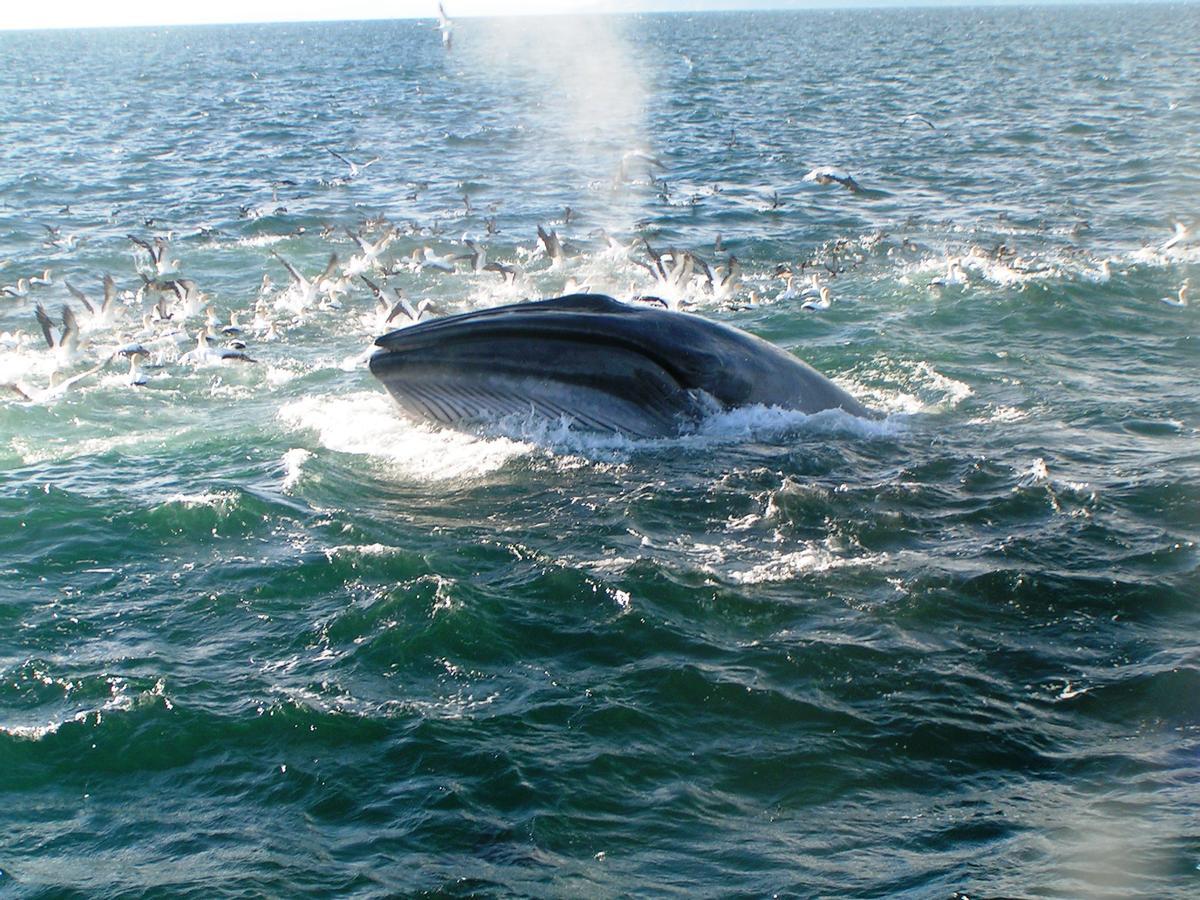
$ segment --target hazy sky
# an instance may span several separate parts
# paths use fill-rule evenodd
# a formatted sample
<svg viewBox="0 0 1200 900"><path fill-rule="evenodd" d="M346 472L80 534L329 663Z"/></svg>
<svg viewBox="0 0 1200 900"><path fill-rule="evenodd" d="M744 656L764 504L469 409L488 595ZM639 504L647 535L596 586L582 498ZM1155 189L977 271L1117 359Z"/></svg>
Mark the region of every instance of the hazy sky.
<svg viewBox="0 0 1200 900"><path fill-rule="evenodd" d="M113 2L109 0L56 0L40 4L25 0L0 0L0 29L280 21L331 20L430 17L436 15L436 0L168 0L164 2ZM905 4L918 5L952 5L973 0L443 0L450 17L515 14L766 8L797 8L819 6L858 7Z"/></svg>

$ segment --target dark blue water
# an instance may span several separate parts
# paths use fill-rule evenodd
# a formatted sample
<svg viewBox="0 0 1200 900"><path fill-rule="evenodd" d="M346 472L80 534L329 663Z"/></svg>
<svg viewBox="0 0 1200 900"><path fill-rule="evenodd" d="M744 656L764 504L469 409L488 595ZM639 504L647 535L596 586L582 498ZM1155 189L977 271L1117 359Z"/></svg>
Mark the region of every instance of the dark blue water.
<svg viewBox="0 0 1200 900"><path fill-rule="evenodd" d="M1164 897L1200 891L1197 306L1163 303L1200 275L1200 119L1200 7L1158 5L728 14L459 22L448 54L430 21L0 34L0 285L0 408L0 892L19 896L576 895ZM406 420L365 368L365 350L387 328L358 272L448 313L586 287L624 297L647 292L780 343L886 414L881 422L757 409L728 412L675 441L603 439L528 420L469 436ZM729 289L653 280L642 239L737 273ZM191 317L171 292L138 291L150 262L126 235L167 238L175 273L196 283ZM221 326L238 310L251 363L206 361L191 351L208 306ZM463 254L469 237L517 274L418 268L412 253ZM57 319L68 302L83 334L75 357L44 350L35 304ZM109 316L89 315L65 282L98 299L106 271L119 292ZM569 256L555 265L537 249L536 225L558 230ZM333 275L306 295L272 252L313 278L337 252ZM148 345L139 388L116 350L132 341ZM395 239L372 266L345 231ZM813 272L831 294L827 310L802 309ZM853 175L860 192L812 180L826 166ZM161 295L176 308L166 323L150 314ZM18 283L50 268L50 285Z"/></svg>

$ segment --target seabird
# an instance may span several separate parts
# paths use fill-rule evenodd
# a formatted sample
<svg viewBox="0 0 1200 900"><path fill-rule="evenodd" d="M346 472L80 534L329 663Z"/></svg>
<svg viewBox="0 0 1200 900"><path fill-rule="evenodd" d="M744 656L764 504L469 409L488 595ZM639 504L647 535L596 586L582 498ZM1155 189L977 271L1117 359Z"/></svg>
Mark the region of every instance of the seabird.
<svg viewBox="0 0 1200 900"><path fill-rule="evenodd" d="M905 123L920 123L925 125L932 130L936 130L936 127L929 119L922 115L917 113L913 113L903 117L902 121Z"/></svg>
<svg viewBox="0 0 1200 900"><path fill-rule="evenodd" d="M381 267L379 256L392 242L396 236L394 231L388 230L380 239L373 243L347 228L345 233L358 247L362 254L362 260L373 268ZM353 268L353 259L347 268Z"/></svg>
<svg viewBox="0 0 1200 900"><path fill-rule="evenodd" d="M418 269L422 271L427 268L431 268L446 272L455 272L454 258L452 255L438 256L429 246L423 248L423 258L417 262Z"/></svg>
<svg viewBox="0 0 1200 900"><path fill-rule="evenodd" d="M731 295L736 287L738 276L738 259L731 254L727 259L723 271L719 266L716 271L720 276L714 285L714 295L718 300L727 298Z"/></svg>
<svg viewBox="0 0 1200 900"><path fill-rule="evenodd" d="M153 244L131 234L126 236L136 245L147 253L153 266L155 275L162 275L177 269L180 261L167 258L168 243L161 237L155 237Z"/></svg>
<svg viewBox="0 0 1200 900"><path fill-rule="evenodd" d="M197 315L202 307L205 297L200 291L196 282L190 279L175 279L167 283L168 287L175 295L179 303L184 319Z"/></svg>
<svg viewBox="0 0 1200 900"><path fill-rule="evenodd" d="M546 256L551 259L552 263L557 264L561 263L563 257L563 253L561 243L556 231L552 229L548 232L538 223L537 228L538 237L544 248Z"/></svg>
<svg viewBox="0 0 1200 900"><path fill-rule="evenodd" d="M809 299L804 301L801 305L802 309L810 311L823 311L829 309L831 304L831 294L830 289L826 286L820 287L820 294L819 299Z"/></svg>
<svg viewBox="0 0 1200 900"><path fill-rule="evenodd" d="M1188 294L1190 287L1190 280L1185 278L1177 294L1177 298L1167 297L1160 298L1161 302L1174 307L1186 307L1188 304Z"/></svg>
<svg viewBox="0 0 1200 900"><path fill-rule="evenodd" d="M484 271L489 271L497 273L505 283L510 284L514 283L518 271L515 267L506 265L497 261L488 262L484 267Z"/></svg>
<svg viewBox="0 0 1200 900"><path fill-rule="evenodd" d="M414 317L411 305L398 288L392 288L397 298L396 302L391 303L380 287L364 276L360 276L361 280L367 285L375 298L377 315L382 325L386 326L402 313L409 315L409 319Z"/></svg>
<svg viewBox="0 0 1200 900"><path fill-rule="evenodd" d="M439 0L438 5L438 13L439 27L444 48L448 51L451 49L453 37L453 23L446 14L443 5Z"/></svg>
<svg viewBox="0 0 1200 900"><path fill-rule="evenodd" d="M221 347L214 347L209 343L207 330L203 328L197 332L197 346L180 357L180 362L195 365L200 365L233 361L253 363L258 362L242 351Z"/></svg>
<svg viewBox="0 0 1200 900"><path fill-rule="evenodd" d="M471 252L467 254L459 255L457 259L470 261L472 271L478 273L484 271L487 264L487 253L486 248L479 246L474 240L464 237L463 242L468 247Z"/></svg>
<svg viewBox="0 0 1200 900"><path fill-rule="evenodd" d="M292 286L302 307L307 306L315 300L318 293L323 290L329 276L336 266L338 259L336 252L331 255L325 269L316 278L311 280L302 275L295 267L276 252L271 250L273 256L283 265L288 272L292 282Z"/></svg>
<svg viewBox="0 0 1200 900"><path fill-rule="evenodd" d="M349 167L348 179L353 179L359 176L361 172L371 165L379 161L380 157L377 156L362 164L355 163L340 153L327 147L328 152L344 163Z"/></svg>
<svg viewBox="0 0 1200 900"><path fill-rule="evenodd" d="M862 191L861 187L851 175L841 171L827 168L818 168L810 171L803 176L803 180L821 185L827 185L835 183L839 184L851 192L856 193Z"/></svg>
<svg viewBox="0 0 1200 900"><path fill-rule="evenodd" d="M29 295L29 282L27 278L22 277L17 279L15 284L0 287L0 295L10 296L16 298L23 298Z"/></svg>
<svg viewBox="0 0 1200 900"><path fill-rule="evenodd" d="M75 234L62 235L60 227L47 225L43 223L42 227L47 231L48 235L47 239L43 245L48 248L56 248L68 250L72 249L84 240Z"/></svg>
<svg viewBox="0 0 1200 900"><path fill-rule="evenodd" d="M149 356L149 351L143 346L139 344L123 347L118 351L118 355L128 358L130 362L130 367L128 375L128 383L133 386L145 386L147 382L140 365L141 361Z"/></svg>
<svg viewBox="0 0 1200 900"><path fill-rule="evenodd" d="M942 288L948 286L966 284L969 280L967 275L957 258L953 258L947 261L947 269L945 277L932 279L929 283L930 288Z"/></svg>
<svg viewBox="0 0 1200 900"><path fill-rule="evenodd" d="M78 322L73 312L67 304L61 306L62 325L61 330L50 318L40 303L35 306L35 314L48 347L55 352L58 367L70 366L77 358L80 332Z"/></svg>
<svg viewBox="0 0 1200 900"><path fill-rule="evenodd" d="M1182 223L1177 221L1174 225L1174 235L1160 246L1160 251L1166 251L1178 246L1185 246L1193 242L1193 236L1190 228Z"/></svg>
<svg viewBox="0 0 1200 900"><path fill-rule="evenodd" d="M94 301L85 293L67 281L63 281L66 288L76 299L80 301L97 322L101 324L109 324L112 320L116 308L114 302L116 295L115 285L110 275L106 274L103 281L104 289L104 297L102 301Z"/></svg>
<svg viewBox="0 0 1200 900"><path fill-rule="evenodd" d="M66 378L62 378L56 373L51 376L50 386L41 390L35 390L14 382L7 383L3 385L25 402L32 403L40 403L55 399L62 395L74 385L100 371L113 359L111 355L89 369Z"/></svg>

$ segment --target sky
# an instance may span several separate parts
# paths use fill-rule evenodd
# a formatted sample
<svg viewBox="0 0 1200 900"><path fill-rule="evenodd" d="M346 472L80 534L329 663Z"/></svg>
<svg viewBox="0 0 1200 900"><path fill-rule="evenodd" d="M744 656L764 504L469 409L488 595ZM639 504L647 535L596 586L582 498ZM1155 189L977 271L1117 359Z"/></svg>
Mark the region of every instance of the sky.
<svg viewBox="0 0 1200 900"><path fill-rule="evenodd" d="M106 0L54 0L48 3L36 3L25 0L1 0L0 5L0 30L12 29L251 22L408 18L436 16L436 0L168 0L165 4ZM694 10L765 8L800 8L818 6L857 7L905 4L914 5L955 5L972 0L443 0L451 18L485 15Z"/></svg>

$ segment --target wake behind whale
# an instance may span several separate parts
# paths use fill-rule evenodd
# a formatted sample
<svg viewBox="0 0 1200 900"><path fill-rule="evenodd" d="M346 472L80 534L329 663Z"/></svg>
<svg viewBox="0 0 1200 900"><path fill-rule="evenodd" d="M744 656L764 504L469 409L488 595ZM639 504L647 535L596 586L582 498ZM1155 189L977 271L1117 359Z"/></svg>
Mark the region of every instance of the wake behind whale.
<svg viewBox="0 0 1200 900"><path fill-rule="evenodd" d="M773 406L809 414L835 408L865 418L875 414L815 369L785 351L744 331L690 314L621 303L605 295L577 294L553 299L503 306L449 317L394 331L377 339L369 367L407 413L452 427L468 428L531 412L552 421L569 419L574 428L648 439L671 436L693 428L707 414L752 405Z"/></svg>

